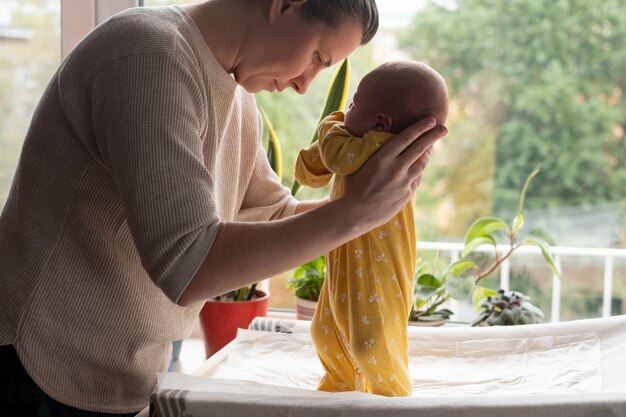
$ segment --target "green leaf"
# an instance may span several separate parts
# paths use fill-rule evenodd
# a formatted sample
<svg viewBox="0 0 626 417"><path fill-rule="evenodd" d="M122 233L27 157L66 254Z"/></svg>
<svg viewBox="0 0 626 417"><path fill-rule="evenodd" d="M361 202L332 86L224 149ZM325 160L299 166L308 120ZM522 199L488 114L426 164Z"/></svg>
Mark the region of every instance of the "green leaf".
<svg viewBox="0 0 626 417"><path fill-rule="evenodd" d="M498 297L498 292L488 288L478 286L474 288L472 295L472 303L474 307L477 311L481 311L481 302L488 297Z"/></svg>
<svg viewBox="0 0 626 417"><path fill-rule="evenodd" d="M477 238L491 235L492 232L499 230L504 230L508 235L509 231L509 226L502 220L496 217L487 216L478 219L470 226L467 232L464 241L466 245Z"/></svg>
<svg viewBox="0 0 626 417"><path fill-rule="evenodd" d="M260 111L263 117L265 125L269 133L269 140L267 154L270 165L274 171L277 175L280 181L282 181L282 155L281 146L275 131L272 124L263 107L261 106Z"/></svg>
<svg viewBox="0 0 626 417"><path fill-rule="evenodd" d="M331 82L324 106L317 125L327 116L333 112L342 110L345 106L349 86L350 68L350 62L348 58L346 58L337 70ZM291 194L295 196L301 186L295 179L291 189ZM316 128L309 143L315 142L318 138L318 133Z"/></svg>
<svg viewBox="0 0 626 417"><path fill-rule="evenodd" d="M415 310L418 310L428 304L429 300L430 299L424 299L418 298L416 297L418 296L414 297L414 306Z"/></svg>
<svg viewBox="0 0 626 417"><path fill-rule="evenodd" d="M417 278L415 287L414 294L417 299L423 300L427 300L429 299L438 292L442 285L441 281L438 278L431 274L422 274Z"/></svg>
<svg viewBox="0 0 626 417"><path fill-rule="evenodd" d="M448 275L446 284L449 294L454 298L458 300L464 300L469 299L471 294L474 287L474 280L472 276L464 276Z"/></svg>
<svg viewBox="0 0 626 417"><path fill-rule="evenodd" d="M549 247L547 243L537 238L526 238L521 244L536 246L540 248L543 256L555 275L561 280L561 274L558 270L556 266L555 262L551 254L550 255Z"/></svg>
<svg viewBox="0 0 626 417"><path fill-rule="evenodd" d="M544 317L544 314L542 310L528 301L524 301L521 305L522 308L526 310L539 317Z"/></svg>
<svg viewBox="0 0 626 417"><path fill-rule="evenodd" d="M492 236L483 236L472 240L466 244L461 254L461 257L464 258L468 255L475 249L480 246L484 244L489 244L495 247L497 244L495 240Z"/></svg>
<svg viewBox="0 0 626 417"><path fill-rule="evenodd" d="M512 234L515 235L523 227L524 223L524 217L523 213L518 213L514 219L512 226Z"/></svg>
<svg viewBox="0 0 626 417"><path fill-rule="evenodd" d="M540 172L540 168L536 168L527 178L523 187L520 197L518 205L518 209L517 213L518 215L522 214L524 205L525 197L528 187L533 178Z"/></svg>
<svg viewBox="0 0 626 417"><path fill-rule="evenodd" d="M466 260L460 260L450 265L444 273L443 276L445 276L449 274L454 275L460 275L464 272L469 269L477 269L478 267L476 263L472 261Z"/></svg>
<svg viewBox="0 0 626 417"><path fill-rule="evenodd" d="M416 285L421 286L426 286L430 287L437 288L441 287L442 283L441 282L438 278L433 275L429 273L425 274L420 275L416 281Z"/></svg>

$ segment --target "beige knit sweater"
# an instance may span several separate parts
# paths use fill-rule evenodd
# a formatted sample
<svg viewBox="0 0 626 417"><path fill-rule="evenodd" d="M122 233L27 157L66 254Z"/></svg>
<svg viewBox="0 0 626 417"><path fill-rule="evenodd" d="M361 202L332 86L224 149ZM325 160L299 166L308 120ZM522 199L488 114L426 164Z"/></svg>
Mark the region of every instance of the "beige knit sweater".
<svg viewBox="0 0 626 417"><path fill-rule="evenodd" d="M245 92L217 62L190 18L178 7L150 9L138 8L118 14L95 29L69 54L47 87L32 119L8 201L0 218L0 345L13 344L29 374L48 395L65 404L87 410L112 413L135 412L146 406L156 383L156 374L167 369L172 341L187 336L202 303L184 309L174 304L211 248L220 221L266 220L292 215L297 204L271 171L261 144L262 123L252 95Z"/></svg>

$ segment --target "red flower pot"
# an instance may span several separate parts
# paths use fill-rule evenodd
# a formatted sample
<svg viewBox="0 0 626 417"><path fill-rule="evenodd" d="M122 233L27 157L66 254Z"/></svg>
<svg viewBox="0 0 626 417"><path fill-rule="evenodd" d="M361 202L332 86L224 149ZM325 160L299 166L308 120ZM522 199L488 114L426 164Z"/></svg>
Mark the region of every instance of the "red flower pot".
<svg viewBox="0 0 626 417"><path fill-rule="evenodd" d="M206 302L200 313L200 321L204 336L205 351L207 359L235 338L238 327L246 329L254 318L260 316L265 316L267 312L269 295L259 289L254 292L258 298L247 301L220 301L210 300Z"/></svg>

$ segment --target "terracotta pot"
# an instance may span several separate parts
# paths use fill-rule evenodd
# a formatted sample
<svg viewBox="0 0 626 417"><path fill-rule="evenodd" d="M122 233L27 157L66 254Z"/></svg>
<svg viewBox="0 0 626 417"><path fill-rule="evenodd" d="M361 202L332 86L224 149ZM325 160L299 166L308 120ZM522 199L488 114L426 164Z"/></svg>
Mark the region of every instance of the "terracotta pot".
<svg viewBox="0 0 626 417"><path fill-rule="evenodd" d="M296 297L296 315L298 320L312 320L314 315L317 304L317 302L303 299Z"/></svg>
<svg viewBox="0 0 626 417"><path fill-rule="evenodd" d="M220 301L210 300L206 302L200 313L200 322L204 335L205 354L207 358L215 353L235 338L238 328L246 329L250 323L255 317L267 315L269 295L259 289L255 291L258 298L247 301Z"/></svg>

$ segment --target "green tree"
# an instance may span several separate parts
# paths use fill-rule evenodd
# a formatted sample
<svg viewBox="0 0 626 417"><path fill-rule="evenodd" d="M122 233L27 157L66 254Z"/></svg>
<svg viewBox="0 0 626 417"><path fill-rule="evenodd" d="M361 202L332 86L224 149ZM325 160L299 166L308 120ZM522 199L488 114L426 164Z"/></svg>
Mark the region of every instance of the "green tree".
<svg viewBox="0 0 626 417"><path fill-rule="evenodd" d="M573 206L586 207L606 203L623 206L626 196L626 103L623 96L626 83L626 0L454 0L443 2L431 1L414 19L412 24L401 36L400 45L415 58L427 61L442 73L449 84L451 100L450 137L443 141L447 156L438 168L447 174L435 177L443 182L441 195L452 195L458 208L463 201L475 201L450 233L455 234L466 226L469 219L492 212L500 217L514 211L518 189L526 175L539 165L542 169L541 177L529 191L527 203L528 208ZM493 186L493 195L483 185Z"/></svg>

